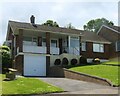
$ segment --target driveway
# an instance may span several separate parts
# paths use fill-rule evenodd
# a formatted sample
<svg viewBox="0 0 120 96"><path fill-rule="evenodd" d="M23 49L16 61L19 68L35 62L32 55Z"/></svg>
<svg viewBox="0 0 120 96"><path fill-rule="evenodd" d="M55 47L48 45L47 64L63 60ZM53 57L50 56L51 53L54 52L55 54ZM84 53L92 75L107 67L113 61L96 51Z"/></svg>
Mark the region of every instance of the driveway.
<svg viewBox="0 0 120 96"><path fill-rule="evenodd" d="M118 94L118 88L107 86L93 83L89 82L82 81L78 80L76 80L65 78L38 78L50 84L57 86L61 88L65 91L66 91L68 92L58 93L61 94ZM55 94L57 93L52 93Z"/></svg>

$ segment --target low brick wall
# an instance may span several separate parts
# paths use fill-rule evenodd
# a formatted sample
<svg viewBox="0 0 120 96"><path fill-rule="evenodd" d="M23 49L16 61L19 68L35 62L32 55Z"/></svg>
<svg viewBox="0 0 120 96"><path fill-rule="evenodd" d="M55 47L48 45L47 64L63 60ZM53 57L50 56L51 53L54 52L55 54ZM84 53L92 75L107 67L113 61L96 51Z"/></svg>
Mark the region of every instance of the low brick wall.
<svg viewBox="0 0 120 96"><path fill-rule="evenodd" d="M50 72L49 76L52 77L50 76L55 77L63 77L72 79L85 81L90 82L96 83L104 85L113 86L111 82L105 79L98 77L89 75L82 73L69 70L65 68L57 67L59 66L55 66L50 68Z"/></svg>
<svg viewBox="0 0 120 96"><path fill-rule="evenodd" d="M63 71L64 69L64 76L67 78L79 80L90 82L101 84L111 86L113 86L111 82L105 79L94 76L88 75L83 73L77 72L72 71L64 68Z"/></svg>

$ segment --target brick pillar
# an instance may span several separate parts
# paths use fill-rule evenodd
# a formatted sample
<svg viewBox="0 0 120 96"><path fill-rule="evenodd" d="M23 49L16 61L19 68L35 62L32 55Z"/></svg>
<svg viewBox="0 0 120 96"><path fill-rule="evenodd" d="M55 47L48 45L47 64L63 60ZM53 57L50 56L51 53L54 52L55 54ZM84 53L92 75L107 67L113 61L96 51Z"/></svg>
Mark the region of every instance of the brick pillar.
<svg viewBox="0 0 120 96"><path fill-rule="evenodd" d="M19 36L17 35L15 35L16 40L15 45L15 53L17 56L17 47L19 47Z"/></svg>
<svg viewBox="0 0 120 96"><path fill-rule="evenodd" d="M59 39L59 54L62 54L62 39Z"/></svg>
<svg viewBox="0 0 120 96"><path fill-rule="evenodd" d="M14 60L14 35L12 35L12 42L11 46L12 56L12 60Z"/></svg>
<svg viewBox="0 0 120 96"><path fill-rule="evenodd" d="M19 52L23 52L23 29L19 29Z"/></svg>
<svg viewBox="0 0 120 96"><path fill-rule="evenodd" d="M46 45L47 49L46 52L48 54L50 54L50 33L46 33Z"/></svg>
<svg viewBox="0 0 120 96"><path fill-rule="evenodd" d="M46 33L46 53L49 54L50 54L50 33ZM50 56L46 56L46 76L50 75L49 74L50 62Z"/></svg>

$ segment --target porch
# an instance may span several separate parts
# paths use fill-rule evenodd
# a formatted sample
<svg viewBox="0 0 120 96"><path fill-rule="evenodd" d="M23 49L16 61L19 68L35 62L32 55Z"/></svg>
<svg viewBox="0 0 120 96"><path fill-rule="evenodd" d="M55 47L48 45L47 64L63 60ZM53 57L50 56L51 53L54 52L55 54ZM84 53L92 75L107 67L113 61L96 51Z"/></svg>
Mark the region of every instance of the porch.
<svg viewBox="0 0 120 96"><path fill-rule="evenodd" d="M72 36L68 34L61 34L60 32L58 33L51 33L45 32L35 31L23 30L22 39L22 43L21 48L22 46L22 52L38 53L45 54L58 55L63 53L67 53L76 55L80 55L80 38L82 37L74 35ZM19 53L20 46L17 46L17 50L16 48L17 53ZM16 37L15 40L17 40L17 39ZM19 41L15 41L17 42Z"/></svg>

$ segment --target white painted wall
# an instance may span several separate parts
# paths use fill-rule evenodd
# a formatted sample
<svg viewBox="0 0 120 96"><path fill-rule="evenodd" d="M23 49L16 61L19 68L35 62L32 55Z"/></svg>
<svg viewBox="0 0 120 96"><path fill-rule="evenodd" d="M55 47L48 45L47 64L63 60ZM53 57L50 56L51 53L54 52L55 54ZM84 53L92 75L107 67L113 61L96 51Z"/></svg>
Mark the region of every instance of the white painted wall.
<svg viewBox="0 0 120 96"><path fill-rule="evenodd" d="M72 60L74 58L78 60L78 64L79 62L80 55L77 55L64 53L60 55L51 55L50 58L50 66L54 66L54 63L56 59L60 59L62 63L62 60L65 56L68 60L70 65L71 58Z"/></svg>
<svg viewBox="0 0 120 96"><path fill-rule="evenodd" d="M59 54L59 48L54 47L50 47L50 54Z"/></svg>
<svg viewBox="0 0 120 96"><path fill-rule="evenodd" d="M46 47L35 46L31 46L23 45L23 52L27 52L38 53L46 53Z"/></svg>

